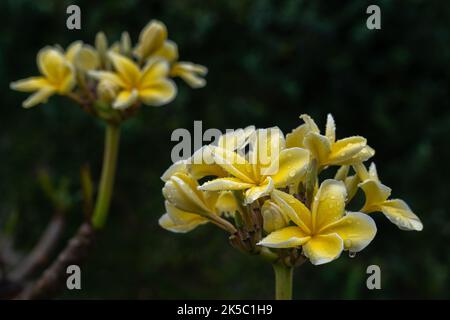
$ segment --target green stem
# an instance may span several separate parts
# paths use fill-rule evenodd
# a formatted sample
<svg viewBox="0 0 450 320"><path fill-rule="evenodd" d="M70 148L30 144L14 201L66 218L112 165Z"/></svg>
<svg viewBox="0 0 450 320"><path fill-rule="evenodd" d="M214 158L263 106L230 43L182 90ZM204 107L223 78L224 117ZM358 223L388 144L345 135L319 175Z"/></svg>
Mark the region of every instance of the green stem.
<svg viewBox="0 0 450 320"><path fill-rule="evenodd" d="M292 300L292 291L293 271L293 267L289 267L281 263L273 263L273 267L275 275L275 296L276 300Z"/></svg>
<svg viewBox="0 0 450 320"><path fill-rule="evenodd" d="M108 213L112 195L119 146L120 134L120 127L116 124L108 124L106 129L104 153L102 172L99 186L99 190L92 219L92 223L95 229L101 229L105 223Z"/></svg>

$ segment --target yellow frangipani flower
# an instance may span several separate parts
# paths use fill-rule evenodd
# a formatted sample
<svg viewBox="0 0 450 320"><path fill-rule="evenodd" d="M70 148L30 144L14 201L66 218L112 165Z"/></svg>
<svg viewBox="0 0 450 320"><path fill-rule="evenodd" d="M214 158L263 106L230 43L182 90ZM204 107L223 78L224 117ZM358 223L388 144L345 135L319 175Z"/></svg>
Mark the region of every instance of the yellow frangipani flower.
<svg viewBox="0 0 450 320"><path fill-rule="evenodd" d="M293 196L278 190L272 192L272 199L287 216L294 222L295 226L290 226L274 231L260 241L258 245L274 248L287 248L302 247L304 255L315 265L327 263L339 257L342 251L358 252L365 248L374 238L377 230L376 226L372 218L364 213L356 212L345 212L346 189L343 182L329 179L323 182L314 198L311 211L300 201Z"/></svg>
<svg viewBox="0 0 450 320"><path fill-rule="evenodd" d="M204 66L188 62L178 62L179 56L177 44L172 41L167 39L168 35L166 26L161 22L153 19L142 31L140 35L138 44L134 50L134 53L140 61L147 61L148 59L161 58L166 60L171 64L170 77L179 77L184 80L187 84L193 88L200 88L206 86L206 80L202 77L206 76L208 69Z"/></svg>
<svg viewBox="0 0 450 320"><path fill-rule="evenodd" d="M207 191L240 190L245 190L245 204L249 204L262 197L270 194L275 188L286 187L293 181L304 174L308 165L310 156L307 150L299 148L294 148L286 149L284 137L281 131L277 128L261 129L254 132L250 144L249 161L242 156L235 152L219 147L212 148L212 155L216 164L228 173L229 177L218 178L203 184L199 189Z"/></svg>
<svg viewBox="0 0 450 320"><path fill-rule="evenodd" d="M10 85L11 89L24 92L36 92L23 102L23 107L28 108L32 107L40 103L45 103L49 97L55 94L65 95L71 91L76 84L74 67L72 65L65 55L60 50L50 47L45 47L37 54L37 65L42 76L32 77L14 82ZM74 54L74 48L71 54Z"/></svg>
<svg viewBox="0 0 450 320"><path fill-rule="evenodd" d="M237 210L237 204L235 200L227 195L215 192L202 192L198 190L198 185L197 181L188 175L182 164L180 164L170 170L166 171L162 178L166 182L163 190L163 194L166 200L165 205L167 212L160 218L159 223L162 227L170 231L184 233L192 230L202 224L215 221L215 216L219 216L223 213L232 214Z"/></svg>
<svg viewBox="0 0 450 320"><path fill-rule="evenodd" d="M84 71L90 70L94 70L99 67L100 63L99 55L95 49L89 45L85 44L81 41L74 41L67 49L65 55L66 59L74 66L78 69Z"/></svg>
<svg viewBox="0 0 450 320"><path fill-rule="evenodd" d="M374 150L367 145L366 139L360 136L353 136L336 141L335 124L333 117L329 114L327 118L326 130L325 135L322 135L318 127L312 118L307 115L301 115L300 117L305 123L292 131L286 138L286 144L288 148L295 147L306 148L310 151L312 156L318 163L319 168L332 165L348 165L358 162L365 161L374 155Z"/></svg>
<svg viewBox="0 0 450 320"><path fill-rule="evenodd" d="M126 57L111 51L109 55L116 72L104 71L92 71L88 74L101 81L109 81L118 86L120 90L113 104L113 108L118 109L126 109L138 101L151 106L160 106L168 103L172 101L176 95L176 87L172 80L167 78L169 70L167 62L160 60L152 60L141 70L133 61Z"/></svg>
<svg viewBox="0 0 450 320"><path fill-rule="evenodd" d="M358 185L364 192L366 198L365 203L361 211L367 213L378 212L382 212L388 219L402 230L411 230L420 231L424 228L422 223L416 214L414 214L406 202L400 199L389 199L391 192L391 188L388 187L380 182L375 165L373 162L368 171L362 163L354 165L355 169L362 182Z"/></svg>

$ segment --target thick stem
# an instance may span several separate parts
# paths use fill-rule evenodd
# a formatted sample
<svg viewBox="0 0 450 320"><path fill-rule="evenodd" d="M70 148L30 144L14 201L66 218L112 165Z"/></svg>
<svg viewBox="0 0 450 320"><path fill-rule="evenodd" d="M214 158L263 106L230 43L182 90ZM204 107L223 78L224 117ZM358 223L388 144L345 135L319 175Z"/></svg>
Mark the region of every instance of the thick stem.
<svg viewBox="0 0 450 320"><path fill-rule="evenodd" d="M101 229L106 221L110 205L114 182L120 138L120 127L116 124L108 124L106 131L103 164L100 184L99 187L99 191L92 219L92 224L95 229Z"/></svg>
<svg viewBox="0 0 450 320"><path fill-rule="evenodd" d="M292 291L293 271L294 267L289 267L281 263L273 263L273 267L275 275L275 296L276 300L292 300Z"/></svg>

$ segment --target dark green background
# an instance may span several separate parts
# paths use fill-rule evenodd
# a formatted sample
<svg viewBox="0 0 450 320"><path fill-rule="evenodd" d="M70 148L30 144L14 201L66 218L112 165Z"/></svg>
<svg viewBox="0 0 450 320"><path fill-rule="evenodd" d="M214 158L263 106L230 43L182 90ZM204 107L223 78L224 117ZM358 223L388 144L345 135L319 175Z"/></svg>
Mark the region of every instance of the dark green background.
<svg viewBox="0 0 450 320"><path fill-rule="evenodd" d="M373 243L352 260L345 253L339 260L317 267L307 263L296 272L294 282L295 298L449 298L450 224L448 204L450 112L449 108L450 2L446 1L240 1L140 1L136 0L90 1L2 0L0 6L0 88L1 92L0 135L0 224L15 211L19 216L15 237L18 248L25 251L30 248L51 217L51 207L44 198L36 178L37 169L47 168L55 179L70 178L74 205L69 214L70 225L61 244L72 234L82 218L78 174L81 165L89 161L97 180L102 156L103 124L83 113L67 99L53 96L48 103L29 110L19 107L27 95L8 90L9 82L36 74L35 55L44 45L58 43L64 46L77 39L92 43L97 31L102 30L115 41L123 30L128 30L135 42L141 28L152 18L160 19L168 26L170 38L178 43L182 59L203 64L209 68L207 88L192 90L179 80L179 93L175 102L161 108L143 107L137 118L128 122L124 128L117 181L110 219L82 273L82 291L66 292L63 298L272 298L273 280L271 267L255 258L241 254L228 245L226 235L209 224L185 235L172 234L160 228L156 222L164 210L160 176L170 164L171 132L180 127L193 130L193 120L202 120L204 128L235 128L254 124L261 127L279 125L286 133L300 124L299 114L310 113L323 128L327 112L335 116L338 137L357 134L365 136L377 152L375 158L383 182L393 188L393 196L406 200L423 221L424 232L402 232L380 214L374 215L379 231ZM66 8L70 4L78 4L82 11L82 31L70 31L65 28ZM382 12L382 30L372 31L366 28L366 7L373 3L380 4ZM366 287L366 266L377 263L382 269L382 290L369 291Z"/></svg>

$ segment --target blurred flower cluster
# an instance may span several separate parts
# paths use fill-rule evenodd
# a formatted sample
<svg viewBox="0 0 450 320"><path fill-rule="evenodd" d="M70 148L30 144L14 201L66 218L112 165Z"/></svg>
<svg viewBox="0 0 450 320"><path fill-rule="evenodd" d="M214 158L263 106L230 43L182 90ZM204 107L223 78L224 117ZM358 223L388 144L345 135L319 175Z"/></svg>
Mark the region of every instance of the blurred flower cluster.
<svg viewBox="0 0 450 320"><path fill-rule="evenodd" d="M325 132L321 131L312 118L302 114L303 123L285 137L279 128L257 129L249 127L224 134L215 142L196 151L191 158L174 163L163 175L166 213L159 220L161 227L174 232L188 232L200 225L210 222L230 233L230 244L242 251L255 254L268 254L293 267L308 258L315 265L327 263L339 257L343 251L349 251L351 256L365 248L375 237L377 230L375 223L369 214L380 211L393 223L403 230L422 230L422 223L403 200L390 198L391 189L380 181L374 162L367 168L364 163L376 153L367 143L365 138L358 135L337 140L334 118L328 114ZM347 209L359 188L365 193L365 204L356 212L351 212Z"/></svg>
<svg viewBox="0 0 450 320"><path fill-rule="evenodd" d="M11 83L11 89L26 92L35 92L23 102L23 106L28 108L47 101L50 96L57 94L69 97L79 103L86 111L97 116L110 120L125 118L142 104L153 106L159 106L167 104L175 98L177 91L176 85L170 78L179 77L193 88L199 88L205 86L206 82L203 78L207 72L206 67L188 62L180 62L177 45L169 39L166 27L162 22L153 20L141 31L137 45L133 46L128 32L122 33L121 39L110 46L106 37L102 32L97 34L94 47L79 41L74 42L65 50L59 46L48 46L40 50L37 56L37 65L41 75L24 79Z"/></svg>

